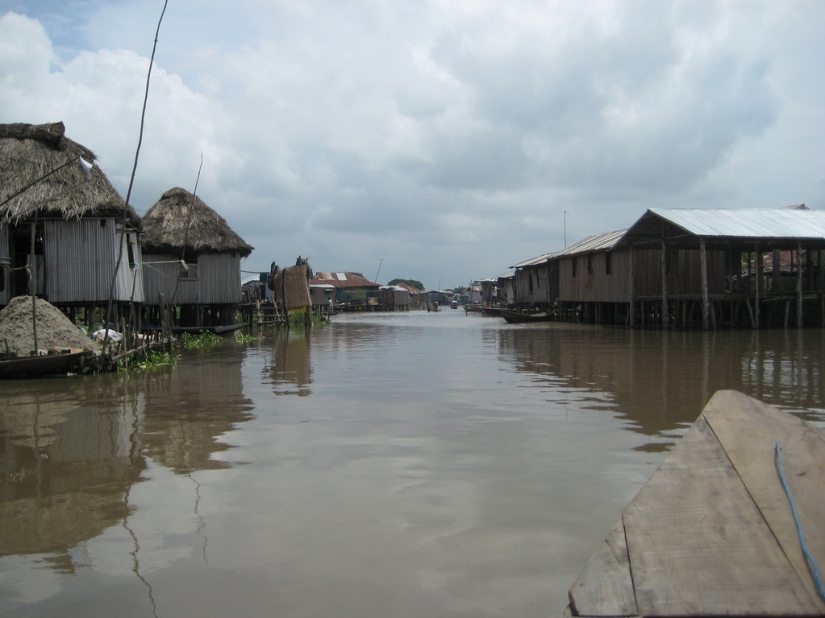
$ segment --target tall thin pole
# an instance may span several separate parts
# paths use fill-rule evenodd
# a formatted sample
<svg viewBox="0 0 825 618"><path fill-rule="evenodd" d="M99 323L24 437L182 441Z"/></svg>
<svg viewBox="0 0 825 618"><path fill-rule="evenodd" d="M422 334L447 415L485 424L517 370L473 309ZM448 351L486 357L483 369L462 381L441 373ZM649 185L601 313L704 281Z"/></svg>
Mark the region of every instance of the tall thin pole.
<svg viewBox="0 0 825 618"><path fill-rule="evenodd" d="M382 258L376 258L379 262L379 266L374 280L377 284L378 280L378 275L380 272L383 260Z"/></svg>
<svg viewBox="0 0 825 618"><path fill-rule="evenodd" d="M148 71L141 117L138 143L123 211L123 224L117 259L111 281L107 308L103 352L105 356L108 341L108 325L111 318L114 289L123 255L123 243L128 215L128 209L141 147L152 68L156 51L161 24L169 1L165 0L163 8L158 22Z"/></svg>

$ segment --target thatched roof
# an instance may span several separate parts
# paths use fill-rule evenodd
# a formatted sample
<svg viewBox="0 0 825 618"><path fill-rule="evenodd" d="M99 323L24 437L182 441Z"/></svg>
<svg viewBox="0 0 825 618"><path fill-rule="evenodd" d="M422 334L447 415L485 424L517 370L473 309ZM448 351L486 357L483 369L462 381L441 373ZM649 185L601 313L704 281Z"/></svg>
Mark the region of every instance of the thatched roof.
<svg viewBox="0 0 825 618"><path fill-rule="evenodd" d="M146 214L143 219L144 236L142 243L144 253L169 253L177 255L183 250L188 257L206 253L236 253L245 258L254 249L231 229L225 220L199 198L184 189L176 187L164 193L161 198Z"/></svg>
<svg viewBox="0 0 825 618"><path fill-rule="evenodd" d="M87 178L79 162L79 156L92 163L96 158L92 151L66 137L63 122L43 125L19 124L0 124L0 223L16 224L33 216L69 219L106 216L123 216L125 203L97 165L91 171L91 180ZM133 209L127 208L126 213L129 223L139 228L140 219ZM34 181L32 186L6 202L9 198ZM38 181L41 177L64 165L58 171Z"/></svg>

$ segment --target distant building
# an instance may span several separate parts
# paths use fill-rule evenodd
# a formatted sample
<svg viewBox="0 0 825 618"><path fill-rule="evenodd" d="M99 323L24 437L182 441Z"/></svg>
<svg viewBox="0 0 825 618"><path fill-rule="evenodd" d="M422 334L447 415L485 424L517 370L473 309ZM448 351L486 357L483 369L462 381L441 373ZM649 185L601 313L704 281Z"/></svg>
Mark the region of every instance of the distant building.
<svg viewBox="0 0 825 618"><path fill-rule="evenodd" d="M352 272L319 272L309 281L310 289L314 286L332 286L334 290L334 304L339 305L346 305L357 306L378 304L378 296L379 284L368 280L360 273Z"/></svg>

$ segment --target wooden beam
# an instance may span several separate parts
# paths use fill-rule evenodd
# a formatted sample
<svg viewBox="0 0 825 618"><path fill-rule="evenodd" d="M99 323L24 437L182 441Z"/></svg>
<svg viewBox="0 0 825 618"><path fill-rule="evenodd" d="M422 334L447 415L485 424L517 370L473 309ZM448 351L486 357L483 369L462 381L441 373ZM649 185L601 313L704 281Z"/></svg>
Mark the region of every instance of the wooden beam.
<svg viewBox="0 0 825 618"><path fill-rule="evenodd" d="M662 311L661 324L662 328L666 328L668 325L668 309L667 286L667 245L663 237L661 244L661 263L662 285Z"/></svg>
<svg viewBox="0 0 825 618"><path fill-rule="evenodd" d="M796 260L797 266L796 289L797 319L797 328L803 328L803 313L802 272L801 249L801 244L798 240L796 251L797 255Z"/></svg>
<svg viewBox="0 0 825 618"><path fill-rule="evenodd" d="M634 296L634 253L632 245L628 251L629 273L629 286L630 290L629 311L629 324L631 327L635 326Z"/></svg>
<svg viewBox="0 0 825 618"><path fill-rule="evenodd" d="M709 326L709 308L708 291L707 268L706 246L704 238L700 238L700 260L701 280L702 302L702 321L704 330L708 330Z"/></svg>
<svg viewBox="0 0 825 618"><path fill-rule="evenodd" d="M754 309L755 317L755 328L758 329L760 320L760 298L762 282L762 257L757 243L755 246L755 274L756 278L755 293L755 305Z"/></svg>

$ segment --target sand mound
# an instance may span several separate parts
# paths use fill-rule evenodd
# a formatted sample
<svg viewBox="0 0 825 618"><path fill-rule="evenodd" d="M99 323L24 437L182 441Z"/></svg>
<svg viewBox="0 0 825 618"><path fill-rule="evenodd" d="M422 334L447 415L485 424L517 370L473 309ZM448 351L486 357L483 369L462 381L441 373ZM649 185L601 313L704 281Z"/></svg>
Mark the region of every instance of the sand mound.
<svg viewBox="0 0 825 618"><path fill-rule="evenodd" d="M99 345L82 332L58 309L46 301L36 298L38 344L39 350L46 350L51 347L70 348L79 348L87 350L99 350ZM0 353L6 352L6 347L21 356L28 356L34 349L32 326L32 302L30 296L14 297L4 310L0 311Z"/></svg>

